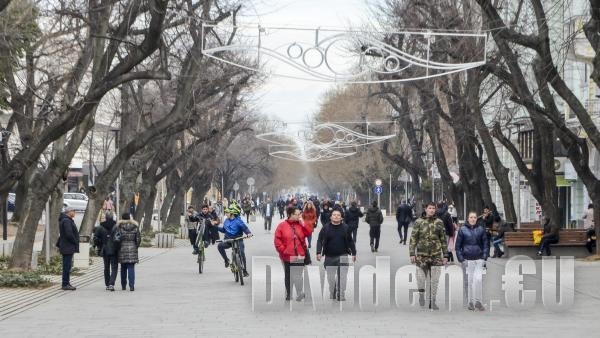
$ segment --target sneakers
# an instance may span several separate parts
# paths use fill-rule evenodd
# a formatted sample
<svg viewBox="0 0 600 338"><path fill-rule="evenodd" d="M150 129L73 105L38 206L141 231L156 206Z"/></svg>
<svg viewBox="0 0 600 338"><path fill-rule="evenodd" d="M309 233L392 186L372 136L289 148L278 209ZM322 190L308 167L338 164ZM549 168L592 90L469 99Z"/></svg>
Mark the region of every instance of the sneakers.
<svg viewBox="0 0 600 338"><path fill-rule="evenodd" d="M243 270L243 276L245 277L249 277L249 273L245 270Z"/></svg>
<svg viewBox="0 0 600 338"><path fill-rule="evenodd" d="M71 285L65 285L64 287L63 285L61 289L67 291L73 291L77 289Z"/></svg>
<svg viewBox="0 0 600 338"><path fill-rule="evenodd" d="M197 255L198 254L198 250L196 248L192 253L193 255Z"/></svg>
<svg viewBox="0 0 600 338"><path fill-rule="evenodd" d="M306 298L306 296L304 292L301 292L297 295L296 300L297 302L298 300L298 302Z"/></svg>
<svg viewBox="0 0 600 338"><path fill-rule="evenodd" d="M542 252L540 251L538 251L536 255L538 256L542 256Z"/></svg>
<svg viewBox="0 0 600 338"><path fill-rule="evenodd" d="M133 291L135 290L133 286L131 286L130 289L130 291L134 292Z"/></svg>
<svg viewBox="0 0 600 338"><path fill-rule="evenodd" d="M475 308L473 304L473 303L470 302L468 305L468 310L472 310L471 311L475 310Z"/></svg>
<svg viewBox="0 0 600 338"><path fill-rule="evenodd" d="M227 268L228 268L230 264L230 263L227 259L224 264L226 269Z"/></svg>
<svg viewBox="0 0 600 338"><path fill-rule="evenodd" d="M286 295L286 296L285 300L288 301L292 300L291 299L290 295Z"/></svg>
<svg viewBox="0 0 600 338"><path fill-rule="evenodd" d="M110 290L108 285L107 287L106 285L106 290L109 291Z"/></svg>
<svg viewBox="0 0 600 338"><path fill-rule="evenodd" d="M439 308L436 304L435 301L431 301L429 305L429 309L434 310L439 310Z"/></svg>
<svg viewBox="0 0 600 338"><path fill-rule="evenodd" d="M504 253L505 252L501 251L497 254L497 258L501 258L504 254Z"/></svg>
<svg viewBox="0 0 600 338"><path fill-rule="evenodd" d="M424 295L423 293L419 293L419 304L420 306L424 306L425 304L425 300Z"/></svg>
<svg viewBox="0 0 600 338"><path fill-rule="evenodd" d="M378 252L378 249L374 249L374 252Z"/></svg>
<svg viewBox="0 0 600 338"><path fill-rule="evenodd" d="M477 301L475 305L475 309L476 308L480 311L485 311L485 309L481 303L482 302Z"/></svg>
<svg viewBox="0 0 600 338"><path fill-rule="evenodd" d="M346 301L345 295L343 294L342 294L338 296L337 299L339 301Z"/></svg>
<svg viewBox="0 0 600 338"><path fill-rule="evenodd" d="M107 287L107 290L114 292L115 291L114 286L110 285Z"/></svg>
<svg viewBox="0 0 600 338"><path fill-rule="evenodd" d="M370 244L371 250L371 252L375 252L374 245L372 244Z"/></svg>
<svg viewBox="0 0 600 338"><path fill-rule="evenodd" d="M122 289L123 291L126 290L126 286L122 285Z"/></svg>

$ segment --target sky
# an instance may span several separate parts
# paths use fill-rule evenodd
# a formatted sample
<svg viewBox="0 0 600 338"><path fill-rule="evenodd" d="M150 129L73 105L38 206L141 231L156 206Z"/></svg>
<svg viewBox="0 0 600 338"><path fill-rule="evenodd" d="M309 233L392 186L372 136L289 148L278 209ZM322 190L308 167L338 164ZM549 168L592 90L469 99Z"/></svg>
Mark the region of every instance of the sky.
<svg viewBox="0 0 600 338"><path fill-rule="evenodd" d="M356 0L248 0L245 4L246 8L239 22L246 25L257 24L267 27L281 27L296 26L310 28L325 27L333 27L344 29L351 27L361 27L368 17L370 5L378 1ZM260 113L288 122L304 121L318 110L321 96L329 89L335 86L335 84L285 78L270 75L256 93L256 104ZM277 38L281 44L290 43L306 37L306 33L292 30L278 31ZM275 64L269 64L269 70L274 73L279 69Z"/></svg>

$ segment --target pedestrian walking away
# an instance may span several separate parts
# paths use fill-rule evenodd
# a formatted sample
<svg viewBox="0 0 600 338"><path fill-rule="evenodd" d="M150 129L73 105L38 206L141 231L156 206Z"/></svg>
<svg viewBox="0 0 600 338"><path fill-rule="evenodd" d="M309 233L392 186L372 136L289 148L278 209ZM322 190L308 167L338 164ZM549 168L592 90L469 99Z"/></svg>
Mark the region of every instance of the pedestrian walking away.
<svg viewBox="0 0 600 338"><path fill-rule="evenodd" d="M347 282L348 266L348 255L352 255L352 261L356 263L356 250L355 243L351 236L348 225L342 222L342 216L340 210L333 210L331 217L331 222L323 226L318 236L317 245L317 261L321 260L322 256L325 256L324 265L326 270L329 289L331 299L336 299L339 301L345 301L345 291Z"/></svg>
<svg viewBox="0 0 600 338"><path fill-rule="evenodd" d="M104 266L104 278L106 290L113 291L118 271L118 255L120 247L120 241L115 239L117 231L117 224L114 218L113 213L109 211L105 213L105 221L100 223L100 225L94 231L94 247L96 248L98 255L103 258Z"/></svg>
<svg viewBox="0 0 600 338"><path fill-rule="evenodd" d="M400 243L406 245L408 227L412 219L412 208L403 200L397 209L396 214L396 218L398 225L398 232L400 240L399 244Z"/></svg>
<svg viewBox="0 0 600 338"><path fill-rule="evenodd" d="M352 201L350 207L346 213L346 216L344 220L347 225L348 225L348 229L351 235L353 242L356 243L357 233L358 228L359 224L359 219L364 216L364 215L358 207L356 201Z"/></svg>
<svg viewBox="0 0 600 338"><path fill-rule="evenodd" d="M467 286L467 295L468 309L471 310L477 309L484 312L482 303L483 271L485 267L489 252L489 243L485 230L481 224L477 222L477 213L473 211L468 214L468 221L459 229L456 240L456 253L458 261L461 262L466 273L468 281Z"/></svg>
<svg viewBox="0 0 600 338"><path fill-rule="evenodd" d="M117 232L116 236L120 241L120 249L118 254L119 262L121 265L121 284L122 290L126 290L126 286L129 285L130 291L134 291L136 278L135 271L135 264L139 263L139 259L138 250L141 243L141 236L138 224L135 220L132 220L129 213L123 213L121 219L117 223Z"/></svg>
<svg viewBox="0 0 600 338"><path fill-rule="evenodd" d="M306 238L311 232L309 228L304 226L300 221L301 211L294 206L288 206L286 209L287 219L278 224L275 232L274 241L275 248L278 253L284 267L284 278L286 294L286 300L290 300L292 295L292 287L296 288L296 300L301 302L305 297L302 280L303 272L303 267L308 250L305 245Z"/></svg>
<svg viewBox="0 0 600 338"><path fill-rule="evenodd" d="M75 211L73 207L67 207L64 212L59 215L59 237L56 244L62 257L62 290L73 291L77 289L70 284L70 275L72 267L74 254L79 252L79 233L74 221Z"/></svg>
<svg viewBox="0 0 600 338"><path fill-rule="evenodd" d="M429 306L430 309L435 310L439 309L435 303L441 267L442 265L446 265L448 261L447 254L447 240L443 223L441 220L435 217L436 211L436 206L434 202L431 202L426 205L424 217L419 218L415 223L411 236L409 247L409 252L411 263L417 265L417 281L419 292L419 305L425 306L425 281L428 275L430 279Z"/></svg>
<svg viewBox="0 0 600 338"><path fill-rule="evenodd" d="M370 229L370 246L372 252L378 252L379 245L381 232L381 225L384 219L381 210L378 208L377 201L373 201L372 206L368 209L365 218L365 222L369 223Z"/></svg>

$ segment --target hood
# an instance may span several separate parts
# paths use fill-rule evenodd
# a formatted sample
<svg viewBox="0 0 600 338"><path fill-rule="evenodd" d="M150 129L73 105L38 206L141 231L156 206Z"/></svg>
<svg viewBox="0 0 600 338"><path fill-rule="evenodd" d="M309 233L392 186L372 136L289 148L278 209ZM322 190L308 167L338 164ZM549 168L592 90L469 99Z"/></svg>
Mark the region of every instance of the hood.
<svg viewBox="0 0 600 338"><path fill-rule="evenodd" d="M349 210L354 212L359 210L359 209L358 207L350 206Z"/></svg>
<svg viewBox="0 0 600 338"><path fill-rule="evenodd" d="M443 215L448 211L448 207L447 206L443 206L445 207L440 208L436 211L436 215L438 216L442 216Z"/></svg>
<svg viewBox="0 0 600 338"><path fill-rule="evenodd" d="M370 213L375 213L380 210L379 209L378 207L373 207L373 206L369 208L368 211Z"/></svg>
<svg viewBox="0 0 600 338"><path fill-rule="evenodd" d="M116 223L114 220L107 220L105 221L100 223L101 226L105 228L105 229L109 231L112 230L112 229Z"/></svg>
<svg viewBox="0 0 600 338"><path fill-rule="evenodd" d="M127 231L130 231L135 229L138 227L138 223L134 220L120 220L116 223L120 226Z"/></svg>

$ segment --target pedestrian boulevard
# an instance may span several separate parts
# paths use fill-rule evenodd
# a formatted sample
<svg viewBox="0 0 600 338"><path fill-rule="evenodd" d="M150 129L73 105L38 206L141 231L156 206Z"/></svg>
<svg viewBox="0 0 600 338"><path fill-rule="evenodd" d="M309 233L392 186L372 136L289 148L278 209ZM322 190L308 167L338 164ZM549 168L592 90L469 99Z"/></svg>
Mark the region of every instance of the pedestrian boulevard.
<svg viewBox="0 0 600 338"><path fill-rule="evenodd" d="M536 305L533 309L521 312L510 309L502 301L490 310L489 299L503 300L502 279L506 259L489 259L487 273L484 279L484 300L487 310L482 312L459 309L450 312L444 309L434 312L417 306L413 309L397 309L392 298L391 309L375 312L361 311L357 303L353 311L314 311L309 303L293 302L293 311L287 307L275 312L252 311L252 277L243 287L235 283L229 269L225 269L215 245L208 248L204 274L198 274L196 261L189 246L179 245L170 250L149 248L140 249L141 263L136 266L136 292L118 290L114 292L105 291L100 268L93 266L85 283L73 283L78 289L73 292L57 291L60 286L54 286L52 292L55 296L44 298L15 313L0 318L0 337L138 337L267 336L286 337L309 336L313 337L334 336L363 337L368 336L430 336L434 337L467 335L488 337L549 336L573 336L590 333L600 306L600 291L597 286L597 278L600 274L600 263L575 261L575 302L571 309L563 313L555 313L544 308L541 298L541 284L539 275L524 276L525 289L538 289ZM370 253L368 238L368 225L361 221L358 233L356 274L362 265L375 265L375 256L391 256L391 287L395 271L400 267L409 263L408 246L399 244L394 217L386 217L382 231L379 253ZM276 225L279 221L276 216L271 233L265 233L261 219L251 223L250 228L256 236L245 242L250 274L253 275L252 256L277 256L273 246L273 237ZM1 296L14 291L0 288L0 313L10 305ZM313 265L321 264L314 259L316 245L312 245ZM535 261L539 272L542 262ZM49 290L35 290L41 294ZM313 244L318 236L314 233Z"/></svg>

